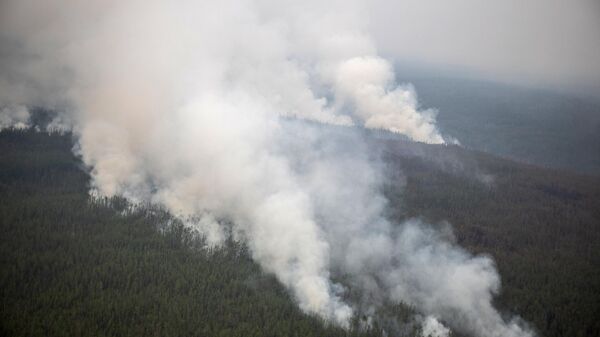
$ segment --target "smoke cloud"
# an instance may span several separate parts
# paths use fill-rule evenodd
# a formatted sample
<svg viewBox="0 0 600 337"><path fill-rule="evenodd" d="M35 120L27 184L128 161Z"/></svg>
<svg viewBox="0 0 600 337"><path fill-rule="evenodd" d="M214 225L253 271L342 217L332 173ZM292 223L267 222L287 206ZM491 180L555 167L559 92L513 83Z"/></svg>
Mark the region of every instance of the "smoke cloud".
<svg viewBox="0 0 600 337"><path fill-rule="evenodd" d="M0 109L0 131L4 129L10 128L19 129L25 129L30 127L30 114L28 108L22 105L17 106L6 106Z"/></svg>
<svg viewBox="0 0 600 337"><path fill-rule="evenodd" d="M157 203L205 234L210 245L219 245L230 234L247 244L254 259L267 271L272 273L291 291L302 310L347 327L358 305L345 297L348 287L361 290L360 306L372 315L388 299L409 304L425 315L422 332L436 336L449 335L447 326L479 336L533 336L519 320L505 321L492 306L492 297L499 291L500 281L490 258L472 255L453 244L449 232L435 230L415 219L402 224L391 223L384 215L387 202L380 190L386 178L376 150L370 149L355 126L389 130L419 142L442 144L446 141L435 125L435 113L419 109L414 88L396 83L391 64L379 56L366 30L363 3L356 1L272 1L268 0L174 1L47 1L3 1L0 24L4 45L12 48L3 55L11 69L1 72L0 88L4 90L0 106L43 106L63 111L50 125L70 126L77 140L76 152L91 170L93 193L106 196L122 195L132 201ZM16 115L10 110L2 109L2 117Z"/></svg>

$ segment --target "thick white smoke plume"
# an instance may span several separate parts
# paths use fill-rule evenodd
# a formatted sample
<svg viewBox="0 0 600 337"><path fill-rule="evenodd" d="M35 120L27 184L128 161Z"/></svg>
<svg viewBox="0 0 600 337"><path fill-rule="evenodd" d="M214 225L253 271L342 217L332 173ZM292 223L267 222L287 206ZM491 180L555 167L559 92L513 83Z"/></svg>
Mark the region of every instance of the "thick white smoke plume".
<svg viewBox="0 0 600 337"><path fill-rule="evenodd" d="M422 336L427 337L448 337L450 333L449 329L441 324L435 317L429 316L423 321L422 328Z"/></svg>
<svg viewBox="0 0 600 337"><path fill-rule="evenodd" d="M431 111L419 111L414 89L396 84L390 63L379 57L366 31L360 1L275 1L271 0L169 1L47 1L17 0L2 2L0 25L3 44L13 49L3 55L11 66L1 74L2 106L44 105L69 112L58 120L68 120L78 140L78 153L91 170L94 191L106 196L121 195L131 200L159 203L206 234L209 244L219 244L227 236L221 221L231 224L234 237L247 243L254 259L290 289L302 309L347 327L354 310L343 298L345 287L332 281L334 275L364 293L363 305L374 311L387 299L410 304L429 317L423 323L423 330L443 336L449 332L438 320L478 336L532 336L520 323L504 321L490 303L500 281L490 258L473 256L448 242L443 235L416 222L393 224L383 217L386 201L380 191L384 178L375 158L357 133L345 128L323 129L312 123L292 122L293 118L347 126L354 125L393 131L420 142L444 144Z"/></svg>

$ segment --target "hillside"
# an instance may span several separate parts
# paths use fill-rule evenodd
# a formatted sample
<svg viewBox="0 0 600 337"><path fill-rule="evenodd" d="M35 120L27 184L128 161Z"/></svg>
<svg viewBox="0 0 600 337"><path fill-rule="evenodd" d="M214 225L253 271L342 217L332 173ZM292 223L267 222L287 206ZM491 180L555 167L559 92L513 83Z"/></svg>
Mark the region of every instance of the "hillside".
<svg viewBox="0 0 600 337"><path fill-rule="evenodd" d="M226 248L209 251L199 248L200 243L190 231L175 223L170 225L170 217L158 210L128 210L121 199L89 202L87 191L88 177L71 151L71 137L32 132L0 132L0 226L2 233L0 244L0 286L3 301L0 311L0 335L9 336L345 336L352 335L339 328L326 326L319 318L303 315L284 289L272 276L263 274L241 246L230 242Z"/></svg>
<svg viewBox="0 0 600 337"><path fill-rule="evenodd" d="M88 177L77 158L71 154L71 137L24 131L2 131L0 135L0 240L2 305L0 312L0 331L1 335L24 336L88 335L93 336L321 336L380 335L376 328L368 332L345 331L303 314L273 277L265 274L251 261L243 246L233 243L222 249L207 251L199 248L201 242L160 210L131 210L119 199L90 202L87 195ZM503 281L503 289L498 301L499 308L519 314L535 326L542 336L600 336L600 252L600 182L598 178L539 168L456 147L430 146L374 137L371 144L383 152L391 178L385 192L390 200L390 217L400 220L418 215L433 223L449 222L454 226L456 240L472 252L491 254L496 261ZM403 319L404 309L396 308L392 313Z"/></svg>
<svg viewBox="0 0 600 337"><path fill-rule="evenodd" d="M489 254L495 259L503 282L503 289L498 302L505 309L518 313L536 327L542 336L600 336L600 326L596 317L600 316L600 193L600 182L598 178L539 168L456 147L441 147L413 144L400 141L387 141L385 145L387 160L394 168L403 171L404 179L389 186L387 194L393 205L393 216L400 218L419 216L433 223L448 221L454 228L457 242L473 252Z"/></svg>
<svg viewBox="0 0 600 337"><path fill-rule="evenodd" d="M600 174L600 103L542 90L531 89L484 81L462 79L410 73L399 73L398 78L414 84L423 107L438 109L438 125L444 133L455 137L466 147L542 166L590 174Z"/></svg>

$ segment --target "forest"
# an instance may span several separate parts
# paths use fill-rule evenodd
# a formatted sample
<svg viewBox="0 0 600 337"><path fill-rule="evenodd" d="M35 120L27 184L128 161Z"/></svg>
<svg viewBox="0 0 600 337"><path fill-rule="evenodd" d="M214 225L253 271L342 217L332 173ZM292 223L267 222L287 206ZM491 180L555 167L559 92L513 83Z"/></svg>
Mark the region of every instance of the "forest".
<svg viewBox="0 0 600 337"><path fill-rule="evenodd" d="M161 210L152 207L134 208L121 199L91 199L88 193L89 181L87 170L72 152L73 141L70 135L50 134L26 130L0 131L0 288L3 294L0 315L0 335L12 336L383 336L382 327L376 322L369 328L360 325L358 316L351 329L345 330L301 312L285 289L270 275L263 272L251 259L243 244L230 241L224 247L207 249L199 237ZM600 336L600 214L600 178L528 165L455 146L434 146L375 136L370 141L381 150L391 178L384 189L389 201L389 217L399 222L416 216L432 224L451 223L456 241L473 253L490 255L495 261L502 279L502 290L496 304L503 312L520 314L540 335L549 337ZM390 304L386 314L410 325L411 307ZM408 334L419 335L418 327Z"/></svg>

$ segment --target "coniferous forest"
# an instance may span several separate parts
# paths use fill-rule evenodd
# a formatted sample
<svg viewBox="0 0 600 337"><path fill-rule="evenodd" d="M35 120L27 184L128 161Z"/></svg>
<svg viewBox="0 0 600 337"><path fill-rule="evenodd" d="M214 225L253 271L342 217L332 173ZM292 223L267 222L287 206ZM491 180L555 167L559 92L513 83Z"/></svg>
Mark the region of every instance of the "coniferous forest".
<svg viewBox="0 0 600 337"><path fill-rule="evenodd" d="M0 313L0 335L12 336L381 336L381 330L376 323L369 329L360 329L357 323L348 331L303 313L273 276L263 273L241 243L229 242L224 247L205 249L201 238L159 209L131 207L122 199L89 199L89 174L72 152L73 142L69 135L7 130L0 133L0 287L2 294ZM516 313L533 325L541 337L600 336L600 180L596 177L539 168L456 147L430 146L394 140L376 140L385 150L384 157L394 179L385 187L390 203L389 216L398 221L417 216L430 223L451 222L457 242L472 252L489 254L495 259L502 280L502 290L496 304L502 311ZM389 314L403 320L410 314L410 307L389 307Z"/></svg>

